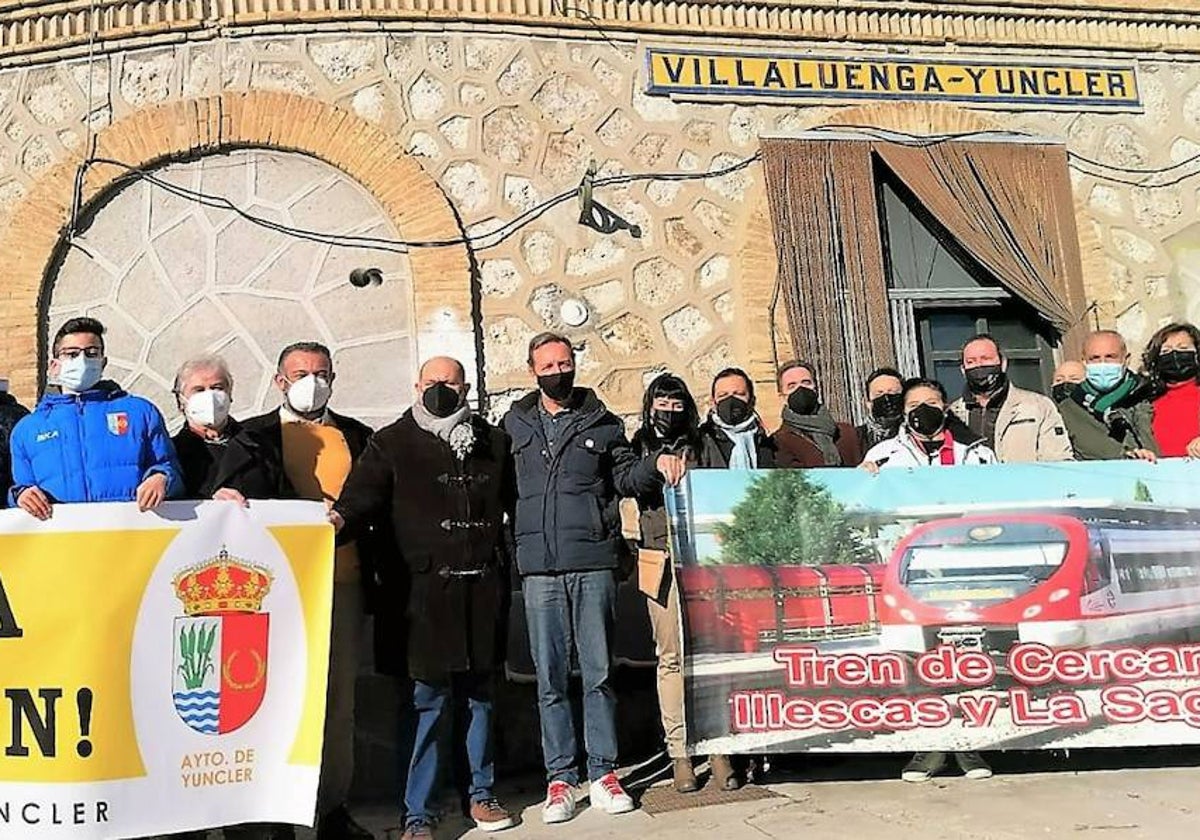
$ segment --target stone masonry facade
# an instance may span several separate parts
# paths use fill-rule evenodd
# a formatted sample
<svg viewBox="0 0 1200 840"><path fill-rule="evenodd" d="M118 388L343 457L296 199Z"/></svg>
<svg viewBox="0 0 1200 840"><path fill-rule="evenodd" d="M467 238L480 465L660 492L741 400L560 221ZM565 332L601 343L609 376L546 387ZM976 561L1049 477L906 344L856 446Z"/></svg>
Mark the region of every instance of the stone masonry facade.
<svg viewBox="0 0 1200 840"><path fill-rule="evenodd" d="M1157 54L1137 61L1145 111L1115 114L989 110L910 104L857 107L691 103L646 96L638 41L581 28L556 33L507 31L500 27L358 31L348 25L337 31L254 33L173 44L134 44L46 61L9 57L0 71L0 252L7 274L0 286L0 373L25 400L34 396L47 327L38 317L96 310L131 326L129 346L114 349L123 382L142 380L166 410L169 364L149 361L157 345L174 355L239 347L230 335L258 337L249 371L258 403L268 398L261 383L287 327L349 346L374 290L358 293L335 275L371 254L341 261L316 291L292 296L298 309L320 308L320 324L266 305L243 307L230 333L186 329L188 309L222 292L219 268L190 286L171 277L177 261L163 259L156 269L161 294L120 288L133 264L109 265L118 282L104 293L79 291L91 272L63 241L79 163L90 141L99 155L148 169L211 156L214 168L239 148L313 157L329 176L360 186L375 215L356 221L386 239L471 241L375 259L397 278L399 321L371 323L370 335L412 334L412 348L397 367L395 353L361 353L354 364L378 365L374 383L406 394L414 358L449 350L477 368L495 414L527 386L525 342L540 329L563 330L580 344L582 377L623 414L636 413L645 379L663 368L681 372L701 391L715 369L741 363L767 382L774 356L789 352L770 312L776 268L759 165L722 177L680 181L640 181L596 191L599 200L642 228L644 236L602 235L577 224L578 207L572 197L511 232L504 223L575 187L593 161L603 175L719 171L755 153L760 136L848 122L931 134L986 126L1066 140L1072 152L1128 168L1167 166L1200 152L1200 64ZM1170 317L1200 318L1200 229L1194 180L1155 190L1111 183L1073 172L1087 293L1101 323L1114 324L1136 344ZM136 189L115 166L92 165L84 177L82 219L105 230L118 229L121 194ZM1036 48L972 49L929 44L919 55L1020 60ZM223 239L232 253L263 247L263 232L246 225ZM315 218L333 232L349 230L336 215ZM372 407L377 423L394 406ZM826 51L854 53L846 43Z"/></svg>

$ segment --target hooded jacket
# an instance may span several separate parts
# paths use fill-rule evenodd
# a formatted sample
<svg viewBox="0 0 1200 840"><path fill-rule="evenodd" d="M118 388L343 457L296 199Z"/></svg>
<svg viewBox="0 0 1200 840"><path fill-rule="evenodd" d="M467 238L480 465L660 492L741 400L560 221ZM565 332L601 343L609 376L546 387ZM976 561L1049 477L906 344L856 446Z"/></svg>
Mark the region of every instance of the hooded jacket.
<svg viewBox="0 0 1200 840"><path fill-rule="evenodd" d="M634 497L660 486L654 457L640 458L625 436L623 424L590 389L575 388L567 407L577 415L553 448L549 445L540 415L540 392L535 391L518 401L504 418L503 427L511 439L517 488L514 525L518 570L525 575L617 569L621 525L618 507L619 497Z"/></svg>
<svg viewBox="0 0 1200 840"><path fill-rule="evenodd" d="M137 487L150 476L160 473L167 477L167 498L177 498L183 494L182 476L163 416L149 400L128 394L112 382L104 381L82 394L46 394L31 414L19 421L13 431L11 441L13 485L9 492L9 505L14 505L22 490L37 485L55 503L130 501L135 498Z"/></svg>

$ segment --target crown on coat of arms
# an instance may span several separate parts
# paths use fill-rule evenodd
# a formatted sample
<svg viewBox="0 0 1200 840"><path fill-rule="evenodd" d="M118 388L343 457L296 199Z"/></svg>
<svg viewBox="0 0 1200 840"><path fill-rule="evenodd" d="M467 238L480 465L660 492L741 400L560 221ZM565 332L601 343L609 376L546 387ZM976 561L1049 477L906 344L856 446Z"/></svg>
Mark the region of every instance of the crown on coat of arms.
<svg viewBox="0 0 1200 840"><path fill-rule="evenodd" d="M270 571L231 555L223 546L218 554L197 565L182 571L174 578L173 585L177 598L182 602L187 616L220 612L260 612L263 601L270 589L273 577Z"/></svg>

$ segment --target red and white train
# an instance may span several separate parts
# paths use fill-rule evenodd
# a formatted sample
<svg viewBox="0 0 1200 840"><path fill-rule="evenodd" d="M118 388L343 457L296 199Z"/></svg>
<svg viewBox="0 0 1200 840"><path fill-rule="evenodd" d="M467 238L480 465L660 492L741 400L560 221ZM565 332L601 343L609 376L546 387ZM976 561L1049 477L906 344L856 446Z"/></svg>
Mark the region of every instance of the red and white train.
<svg viewBox="0 0 1200 840"><path fill-rule="evenodd" d="M1038 642L1054 647L1100 646L1117 643L1200 639L1200 512L1132 507L1121 509L1071 509L1001 512L933 520L915 527L896 547L884 575L880 613L882 647L918 653L946 643L1002 655L1016 642Z"/></svg>

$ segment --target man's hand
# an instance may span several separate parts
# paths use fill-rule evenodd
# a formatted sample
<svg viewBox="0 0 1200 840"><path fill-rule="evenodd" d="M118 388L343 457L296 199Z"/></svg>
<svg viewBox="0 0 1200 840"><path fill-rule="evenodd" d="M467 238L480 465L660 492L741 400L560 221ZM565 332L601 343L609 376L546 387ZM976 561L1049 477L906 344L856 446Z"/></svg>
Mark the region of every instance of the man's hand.
<svg viewBox="0 0 1200 840"><path fill-rule="evenodd" d="M873 461L863 461L859 466L859 468L874 476L878 475L880 470L879 465Z"/></svg>
<svg viewBox="0 0 1200 840"><path fill-rule="evenodd" d="M687 467L685 459L679 455L663 454L658 456L656 463L657 469L662 475L667 485L673 487L678 485L686 473Z"/></svg>
<svg viewBox="0 0 1200 840"><path fill-rule="evenodd" d="M248 507L248 501L239 490L231 488L220 488L214 494L212 498L218 501L232 501L244 507Z"/></svg>
<svg viewBox="0 0 1200 840"><path fill-rule="evenodd" d="M1187 447L1187 455L1192 458L1200 458L1200 436L1190 441Z"/></svg>
<svg viewBox="0 0 1200 840"><path fill-rule="evenodd" d="M334 527L335 533L339 533L345 526L345 521L341 514L332 508L327 511L327 518L330 523Z"/></svg>
<svg viewBox="0 0 1200 840"><path fill-rule="evenodd" d="M42 521L49 520L52 515L52 507L50 501L42 490L34 485L23 490L17 499L17 505L32 516Z"/></svg>
<svg viewBox="0 0 1200 840"><path fill-rule="evenodd" d="M144 511L156 508L165 500L168 481L166 474L157 473L148 477L137 487L135 496L139 511Z"/></svg>
<svg viewBox="0 0 1200 840"><path fill-rule="evenodd" d="M1126 452L1126 457L1132 459L1143 460L1154 464L1158 459L1154 452L1147 449L1135 449Z"/></svg>

